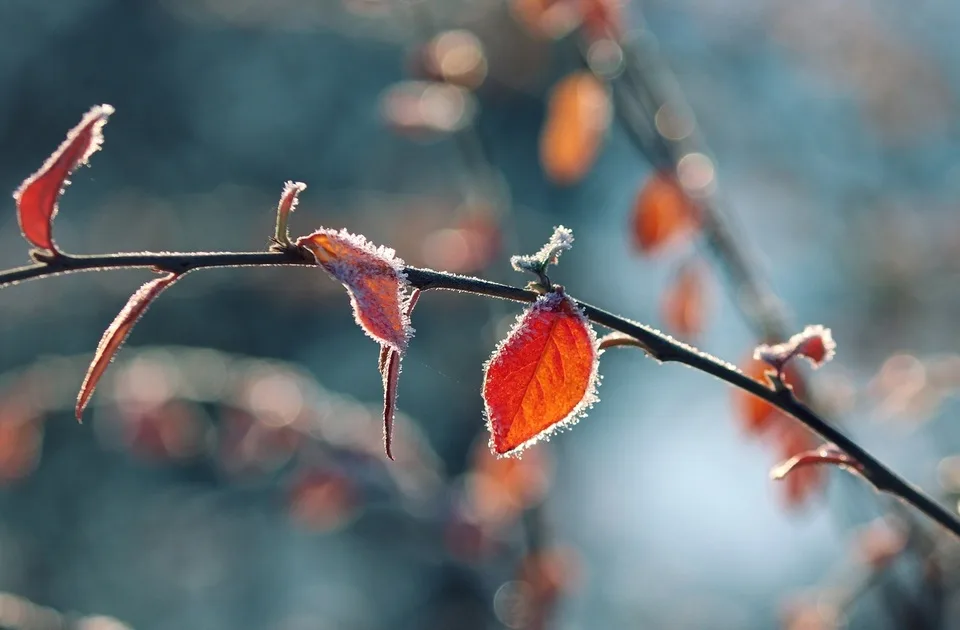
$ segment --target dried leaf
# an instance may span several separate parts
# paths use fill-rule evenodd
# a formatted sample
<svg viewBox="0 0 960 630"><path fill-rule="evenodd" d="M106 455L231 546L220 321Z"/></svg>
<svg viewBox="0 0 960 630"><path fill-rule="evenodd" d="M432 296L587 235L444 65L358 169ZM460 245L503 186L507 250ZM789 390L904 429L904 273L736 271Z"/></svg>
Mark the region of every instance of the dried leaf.
<svg viewBox="0 0 960 630"><path fill-rule="evenodd" d="M361 235L354 235L344 230L322 229L297 240L296 245L312 252L321 266L332 276L343 284L348 290L356 321L368 335L377 341L403 353L413 332L409 318L403 311L403 289L406 284L403 261L396 257L394 250L381 246L376 248Z"/></svg>
<svg viewBox="0 0 960 630"><path fill-rule="evenodd" d="M647 181L638 194L632 214L632 226L635 245L644 253L653 254L691 234L698 226L700 219L700 207L686 195L674 176L663 173L657 173Z"/></svg>
<svg viewBox="0 0 960 630"><path fill-rule="evenodd" d="M684 265L677 274L663 296L662 307L662 317L667 326L678 334L689 337L699 335L703 330L706 305L706 290L703 266L694 263Z"/></svg>
<svg viewBox="0 0 960 630"><path fill-rule="evenodd" d="M92 362L81 386L75 409L78 421L82 420L83 412L100 379L115 355L137 322L156 298L167 288L183 276L172 273L146 283L132 295L124 307L106 330L99 343Z"/></svg>
<svg viewBox="0 0 960 630"><path fill-rule="evenodd" d="M383 423L384 445L386 455L389 459L394 460L392 449L393 437L393 424L396 407L397 389L398 381L401 365L401 356L398 351L386 345L382 345L378 364L378 368L383 380L384 394ZM408 320L419 299L421 291L415 288L405 304L404 313Z"/></svg>
<svg viewBox="0 0 960 630"><path fill-rule="evenodd" d="M540 161L547 176L555 182L566 185L576 183L590 170L597 156L611 118L611 104L606 86L592 72L575 72L560 80L548 97L546 118L540 137Z"/></svg>
<svg viewBox="0 0 960 630"><path fill-rule="evenodd" d="M516 325L486 364L483 392L491 449L500 456L518 454L525 448L550 435L557 428L572 425L597 399L598 342L595 334L574 301L558 289L541 297L519 317Z"/></svg>
<svg viewBox="0 0 960 630"><path fill-rule="evenodd" d="M69 182L67 178L77 167L86 163L92 154L99 149L103 141L102 129L114 110L112 106L104 104L92 108L83 118L80 123L68 132L66 139L46 161L40 169L25 180L13 195L16 202L21 230L25 238L32 244L47 250L56 251L52 236L52 223L58 209L58 199Z"/></svg>

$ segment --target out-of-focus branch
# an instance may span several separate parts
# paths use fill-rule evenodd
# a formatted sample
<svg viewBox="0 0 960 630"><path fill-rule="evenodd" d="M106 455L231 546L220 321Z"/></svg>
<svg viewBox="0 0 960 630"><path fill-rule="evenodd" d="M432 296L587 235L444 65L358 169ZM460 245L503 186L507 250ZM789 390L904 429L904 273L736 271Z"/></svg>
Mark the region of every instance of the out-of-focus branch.
<svg viewBox="0 0 960 630"><path fill-rule="evenodd" d="M851 456L859 465L858 471L878 490L898 497L960 537L960 519L916 487L905 480L795 397L788 387L770 388L746 375L734 366L640 323L634 322L583 302L577 302L585 316L594 323L637 339L651 356L661 362L677 362L714 376L733 386L759 397L797 419L823 438ZM0 288L21 281L74 272L142 268L178 273L208 268L284 266L302 266L311 264L309 253L294 246L278 252L154 253L147 252L86 256L57 255L35 264L0 272ZM534 302L541 294L530 290L471 277L412 267L405 267L406 280L411 286L422 290L435 289L451 290L522 302Z"/></svg>

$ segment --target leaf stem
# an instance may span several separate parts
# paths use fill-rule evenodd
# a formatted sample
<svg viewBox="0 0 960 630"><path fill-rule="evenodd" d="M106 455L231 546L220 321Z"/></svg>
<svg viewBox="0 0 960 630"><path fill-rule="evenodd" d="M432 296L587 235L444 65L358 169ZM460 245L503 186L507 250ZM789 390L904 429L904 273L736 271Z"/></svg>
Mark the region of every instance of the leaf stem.
<svg viewBox="0 0 960 630"><path fill-rule="evenodd" d="M577 301L585 314L593 323L635 338L659 361L680 363L713 376L733 386L759 397L790 415L855 459L863 466L863 476L879 491L897 497L960 537L960 519L916 487L902 478L875 457L794 397L790 390L776 391L749 377L734 366L647 326L613 314L592 305ZM179 273L208 268L287 266L314 266L313 257L295 247L279 252L269 252L121 253L105 255L63 255L44 263L36 263L0 272L0 289L27 280L78 272L143 268ZM435 289L450 290L521 302L534 302L539 296L538 292L481 279L414 267L406 267L405 272L410 285L421 290Z"/></svg>

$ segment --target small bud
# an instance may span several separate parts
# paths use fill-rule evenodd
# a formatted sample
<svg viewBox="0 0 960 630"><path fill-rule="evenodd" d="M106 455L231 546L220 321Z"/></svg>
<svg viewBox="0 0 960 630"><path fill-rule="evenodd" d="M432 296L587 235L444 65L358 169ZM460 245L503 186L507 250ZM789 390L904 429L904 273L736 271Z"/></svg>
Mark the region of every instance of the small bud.
<svg viewBox="0 0 960 630"><path fill-rule="evenodd" d="M795 356L800 356L808 359L815 369L820 367L834 356L836 345L832 337L831 330L820 325L808 326L800 333L793 336L786 342L773 345L761 344L754 350L754 358L764 362L781 372L786 364Z"/></svg>

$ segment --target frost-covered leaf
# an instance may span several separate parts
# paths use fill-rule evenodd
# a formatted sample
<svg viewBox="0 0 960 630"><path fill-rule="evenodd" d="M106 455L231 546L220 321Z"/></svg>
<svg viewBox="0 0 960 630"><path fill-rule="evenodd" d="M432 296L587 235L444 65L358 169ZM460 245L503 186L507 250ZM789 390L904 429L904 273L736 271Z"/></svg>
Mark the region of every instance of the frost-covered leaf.
<svg viewBox="0 0 960 630"><path fill-rule="evenodd" d="M598 342L594 332L574 301L558 289L541 297L519 317L516 325L485 365L483 395L492 450L499 455L515 455L541 439L545 439L557 428L573 424L597 400L596 389L598 378Z"/></svg>
<svg viewBox="0 0 960 630"><path fill-rule="evenodd" d="M401 355L396 349L384 344L381 348L378 365L379 370L382 377L384 390L383 427L383 434L385 453L389 459L394 460L392 449L393 437L393 428L396 405L398 380L401 368ZM404 307L404 314L409 319L418 301L420 294L420 289L414 289Z"/></svg>
<svg viewBox="0 0 960 630"><path fill-rule="evenodd" d="M102 129L114 110L112 106L104 104L92 108L75 127L68 132L66 139L46 161L40 169L25 180L13 195L17 205L19 222L24 237L33 245L52 251L57 251L52 237L52 223L58 209L58 200L64 189L70 183L67 179L77 167L86 163L92 154L100 148L103 140Z"/></svg>
<svg viewBox="0 0 960 630"><path fill-rule="evenodd" d="M75 410L77 419L81 421L84 410L100 379L110 363L137 322L156 298L183 275L171 274L147 282L130 297L127 303L107 329L99 342L92 362L82 384L79 392Z"/></svg>
<svg viewBox="0 0 960 630"><path fill-rule="evenodd" d="M404 312L404 288L406 284L403 261L396 257L393 249L374 246L361 235L355 235L343 230L322 229L297 240L296 245L307 249L313 253L319 265L346 287L350 296L356 321L368 335L380 343L403 353L413 332L408 317Z"/></svg>
<svg viewBox="0 0 960 630"><path fill-rule="evenodd" d="M287 227L289 216L297 207L299 194L305 190L307 185L302 182L287 181L282 192L277 211L277 226L276 237L278 241L282 241L284 245L289 243L289 235L287 231Z"/></svg>
<svg viewBox="0 0 960 630"><path fill-rule="evenodd" d="M530 255L516 255L511 257L510 261L513 268L518 271L525 272L542 273L548 265L557 263L560 255L563 251L571 249L574 239L572 230L561 225L555 227L553 233L548 241L537 253Z"/></svg>
<svg viewBox="0 0 960 630"><path fill-rule="evenodd" d="M686 195L675 177L664 173L657 173L646 182L638 194L635 202L631 219L634 243L642 253L653 254L691 234L698 226L700 219L699 206Z"/></svg>
<svg viewBox="0 0 960 630"><path fill-rule="evenodd" d="M578 182L591 168L598 154L611 119L611 104L606 86L593 73L582 71L572 73L559 81L549 94L545 121L540 137L540 161L547 176L556 183L567 185Z"/></svg>

